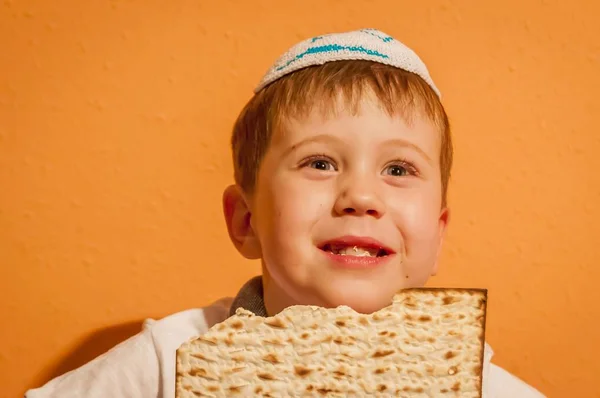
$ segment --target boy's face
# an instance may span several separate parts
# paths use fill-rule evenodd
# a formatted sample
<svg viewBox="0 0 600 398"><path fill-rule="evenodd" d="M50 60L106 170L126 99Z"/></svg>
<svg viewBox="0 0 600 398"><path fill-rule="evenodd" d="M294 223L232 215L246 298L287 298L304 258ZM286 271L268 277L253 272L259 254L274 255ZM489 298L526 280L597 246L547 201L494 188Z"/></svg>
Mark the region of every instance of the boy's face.
<svg viewBox="0 0 600 398"><path fill-rule="evenodd" d="M260 168L254 193L247 201L247 229L238 248L249 256L262 257L265 278L265 302L269 313L275 313L292 304L308 304L329 307L347 305L360 312L371 313L389 304L392 296L401 288L422 286L435 271L448 213L442 206L439 156L440 152L440 133L433 123L417 114L409 125L400 117L390 117L372 100L364 99L357 115L341 109L335 117L325 118L316 110L305 119L288 121L281 132L275 133Z"/></svg>

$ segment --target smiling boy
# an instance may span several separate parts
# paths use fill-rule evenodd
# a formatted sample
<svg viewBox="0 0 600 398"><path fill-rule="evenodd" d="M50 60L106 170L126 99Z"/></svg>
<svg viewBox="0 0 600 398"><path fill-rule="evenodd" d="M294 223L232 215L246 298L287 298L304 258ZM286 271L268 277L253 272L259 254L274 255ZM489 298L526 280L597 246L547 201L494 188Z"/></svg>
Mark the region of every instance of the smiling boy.
<svg viewBox="0 0 600 398"><path fill-rule="evenodd" d="M307 304L328 307L346 305L366 314L388 306L393 295L402 288L423 286L437 270L439 254L448 220L447 191L452 163L452 148L449 123L438 90L421 60L412 50L380 31L366 29L358 31L320 36L299 43L283 55L269 71L235 123L232 140L235 181L223 194L223 207L230 238L243 257L262 261L262 275L247 282L233 301L223 300L205 308L185 311L146 325L142 332L86 365L28 393L27 397L174 397L175 350L186 340L198 336L242 306L260 315L274 315L290 305ZM490 362L492 350L487 346L484 367L484 397L542 397L539 392Z"/></svg>

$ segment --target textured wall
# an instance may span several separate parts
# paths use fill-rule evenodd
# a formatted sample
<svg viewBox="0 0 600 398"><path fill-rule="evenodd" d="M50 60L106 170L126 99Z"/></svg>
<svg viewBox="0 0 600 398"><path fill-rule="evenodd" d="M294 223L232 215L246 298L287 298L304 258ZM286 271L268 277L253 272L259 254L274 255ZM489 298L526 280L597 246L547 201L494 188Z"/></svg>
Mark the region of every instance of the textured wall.
<svg viewBox="0 0 600 398"><path fill-rule="evenodd" d="M235 293L240 284L259 271L258 264L242 261L227 239L220 208L220 194L232 175L227 141L233 120L266 68L288 45L314 34L364 27L377 27L408 43L425 59L444 95L454 126L457 159L450 199L453 212L441 273L430 284L476 286L490 288L489 340L496 350L498 363L553 397L591 397L600 395L598 353L600 226L599 128L600 4L586 0L507 0L490 7L479 1L308 1L304 2L258 1L6 1L0 3L0 328L0 397L12 397L88 360L137 331L144 316L159 317Z"/></svg>

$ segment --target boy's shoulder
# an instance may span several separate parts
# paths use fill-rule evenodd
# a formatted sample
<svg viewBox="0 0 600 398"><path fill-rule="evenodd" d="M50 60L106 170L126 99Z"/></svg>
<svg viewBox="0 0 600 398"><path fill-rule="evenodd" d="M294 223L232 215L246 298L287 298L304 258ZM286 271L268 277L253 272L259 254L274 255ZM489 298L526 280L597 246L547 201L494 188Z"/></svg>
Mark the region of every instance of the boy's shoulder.
<svg viewBox="0 0 600 398"><path fill-rule="evenodd" d="M484 391L483 398L508 398L512 397L527 398L546 398L540 392L517 377L492 362L492 357L495 355L493 349L486 342L485 347L483 389Z"/></svg>
<svg viewBox="0 0 600 398"><path fill-rule="evenodd" d="M204 307L185 310L165 317L159 320L147 319L144 323L144 329L149 329L155 338L160 337L162 333L166 333L170 337L181 336L185 341L204 333L212 326L223 321L229 317L229 312L231 304L233 300L230 296L218 300L209 305ZM172 340L179 340L175 338Z"/></svg>
<svg viewBox="0 0 600 398"><path fill-rule="evenodd" d="M39 388L29 390L25 394L25 398L80 398L131 397L174 398L174 388L168 387L175 385L175 353L178 347L185 342L206 332L212 326L228 318L232 298L224 298L205 307L186 310L168 316L159 320L147 319L139 333L79 368L55 378Z"/></svg>

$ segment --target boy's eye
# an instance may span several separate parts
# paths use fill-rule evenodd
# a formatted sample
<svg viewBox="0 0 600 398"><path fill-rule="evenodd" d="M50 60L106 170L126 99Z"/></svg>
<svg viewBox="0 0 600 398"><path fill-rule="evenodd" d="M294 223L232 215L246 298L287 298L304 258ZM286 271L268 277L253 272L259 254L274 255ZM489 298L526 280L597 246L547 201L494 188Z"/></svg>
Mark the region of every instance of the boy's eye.
<svg viewBox="0 0 600 398"><path fill-rule="evenodd" d="M408 165L396 164L386 167L385 174L397 177L401 177L409 175L413 175L416 174L415 170L410 166Z"/></svg>
<svg viewBox="0 0 600 398"><path fill-rule="evenodd" d="M311 162L310 165L313 168L320 170L326 171L331 169L332 167L331 163L327 162L329 161L319 160L318 160Z"/></svg>
<svg viewBox="0 0 600 398"><path fill-rule="evenodd" d="M318 159L308 160L304 165L304 167L309 167L317 170L324 171L335 171L336 169L334 165L331 161L324 159L320 158Z"/></svg>

